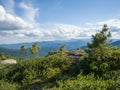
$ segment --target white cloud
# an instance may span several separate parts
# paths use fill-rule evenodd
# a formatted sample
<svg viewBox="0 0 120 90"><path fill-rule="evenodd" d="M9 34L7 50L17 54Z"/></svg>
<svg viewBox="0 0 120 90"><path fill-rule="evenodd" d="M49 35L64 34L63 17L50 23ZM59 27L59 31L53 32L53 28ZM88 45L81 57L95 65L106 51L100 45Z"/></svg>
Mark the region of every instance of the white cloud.
<svg viewBox="0 0 120 90"><path fill-rule="evenodd" d="M13 38L18 40L16 41L17 43L22 41L20 40L23 39L22 43L23 42L36 41L46 41L59 40L63 40L76 39L80 39L89 38L91 36L90 32L91 32L90 30L86 28L82 28L77 26L65 24L55 24L51 26L47 26L49 27L47 29L44 25L41 27L39 27L35 29L35 28L30 30L26 29L22 29L18 31L19 30L9 31L2 31L2 34L1 32L0 36L4 35L2 36L10 37L14 36L16 38ZM46 28L43 28L44 27Z"/></svg>
<svg viewBox="0 0 120 90"><path fill-rule="evenodd" d="M91 36L92 35L96 33L101 30L102 26L101 27L100 29L94 28L94 26L91 28L84 28L73 25L63 24L54 24L52 25L42 25L36 28L30 29L31 30L27 29L16 30L10 31L1 31L2 33L1 32L0 36L5 36L9 38L10 40L10 38L13 39L13 35L14 36L14 40L11 40L12 41L8 43L15 43L26 42L41 41L45 41L60 40L78 39L87 39L89 38L90 40ZM116 39L120 38L120 32L116 31L119 29L117 27L117 30L113 32L112 30L112 34L113 38L117 38ZM5 41L4 43L6 43Z"/></svg>
<svg viewBox="0 0 120 90"><path fill-rule="evenodd" d="M120 28L120 20L118 19L112 19L110 20L104 21L96 23L97 25L101 25L106 24L110 27L115 27Z"/></svg>
<svg viewBox="0 0 120 90"><path fill-rule="evenodd" d="M8 12L12 14L14 14L14 12L15 0L0 0L3 5L7 11Z"/></svg>
<svg viewBox="0 0 120 90"><path fill-rule="evenodd" d="M1 6L0 7L0 43L15 43L26 42L41 41L45 41L60 40L77 39L84 39L88 38L90 39L92 35L98 32L102 29L102 25L107 23L110 28L110 30L112 33L113 38L119 39L120 37L120 20L118 19L113 19L105 21L92 23L87 23L86 27L81 27L73 25L65 24L39 24L35 22L35 18L39 10L39 9L34 7L29 3L22 2L19 6L24 12L22 13L23 15L23 17L19 17L14 14L14 3L10 5L11 9L6 11L5 7ZM13 0L10 2L15 1Z"/></svg>
<svg viewBox="0 0 120 90"><path fill-rule="evenodd" d="M33 22L37 14L38 14L39 8L34 8L31 4L23 2L22 1L19 5L20 8L22 8L24 13L23 12L23 17L29 21Z"/></svg>
<svg viewBox="0 0 120 90"><path fill-rule="evenodd" d="M21 18L13 15L5 11L4 7L0 5L0 30L14 30L26 28L32 28L32 25L26 22Z"/></svg>
<svg viewBox="0 0 120 90"><path fill-rule="evenodd" d="M88 28L89 26L93 28L96 27L98 27L94 30L101 30L103 25L106 24L107 24L112 35L112 38L116 39L120 39L120 19L111 19L109 20L100 22L90 23L89 22Z"/></svg>

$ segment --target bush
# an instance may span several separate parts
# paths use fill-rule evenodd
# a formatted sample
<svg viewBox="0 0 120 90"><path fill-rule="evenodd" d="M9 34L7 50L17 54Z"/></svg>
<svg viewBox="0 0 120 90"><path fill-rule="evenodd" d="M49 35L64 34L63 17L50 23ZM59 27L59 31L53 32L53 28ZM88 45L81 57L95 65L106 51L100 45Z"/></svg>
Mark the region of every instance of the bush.
<svg viewBox="0 0 120 90"><path fill-rule="evenodd" d="M1 79L2 83L6 83L6 85L3 85L3 89L7 85L13 87L13 90L14 90L14 88L20 89L16 86L19 85L20 87L21 85L20 90L27 90L31 89L31 85L32 86L36 87L36 82L38 79L37 85L38 85L44 89L59 90L102 90L100 89L107 90L115 90L119 88L118 86L120 85L120 63L117 56L117 59L112 57L114 55L117 55L117 50L113 51L109 48L106 48L105 52L110 52L112 53L106 54L108 60L107 60L101 56L100 55L100 59L96 58L100 53L96 53L95 57L90 59L90 56L88 59L87 57L85 58L83 57L76 61L75 61L64 55L54 54L56 55L50 55L45 57L41 57L28 60L19 62L17 64L11 65L0 66L0 81ZM109 57L111 56L111 60Z"/></svg>
<svg viewBox="0 0 120 90"><path fill-rule="evenodd" d="M16 90L18 87L18 85L16 84L5 82L4 80L0 80L0 90Z"/></svg>
<svg viewBox="0 0 120 90"><path fill-rule="evenodd" d="M3 54L5 53L0 53L0 60L5 60L6 58L7 57Z"/></svg>
<svg viewBox="0 0 120 90"><path fill-rule="evenodd" d="M120 83L120 81L117 82L117 83L113 80L115 79L103 80L101 78L97 79L94 78L94 74L90 74L86 76L84 76L81 74L80 74L76 77L78 78L72 78L67 80L63 80L57 81L57 83L59 87L55 87L51 89L54 90L117 90L118 89L119 90L118 83Z"/></svg>

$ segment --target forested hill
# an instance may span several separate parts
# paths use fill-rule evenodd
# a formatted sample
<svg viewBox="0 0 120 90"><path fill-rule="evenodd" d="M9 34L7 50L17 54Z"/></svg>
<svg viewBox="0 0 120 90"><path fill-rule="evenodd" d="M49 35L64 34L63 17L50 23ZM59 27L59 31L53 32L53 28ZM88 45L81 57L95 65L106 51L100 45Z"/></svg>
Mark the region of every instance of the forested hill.
<svg viewBox="0 0 120 90"><path fill-rule="evenodd" d="M61 45L65 44L68 50L69 49L73 49L79 47L86 46L87 43L90 42L90 39L79 39L81 40L75 39L71 39L73 40L59 41L47 41L37 42L40 47L43 48L43 47L48 48L54 49L55 47L55 49L60 47ZM0 47L3 47L11 49L20 49L21 46L24 45L27 47L25 48L29 48L34 42L30 43L26 43L12 44L1 44Z"/></svg>
<svg viewBox="0 0 120 90"><path fill-rule="evenodd" d="M40 50L39 55L42 56L47 55L49 51L53 50L57 50L58 49L64 44L65 44L67 49L69 50L79 48L86 46L86 44L91 40L85 40L87 39L83 40L76 40L62 41L50 41L38 42L38 44L40 48ZM1 44L0 47L0 52L2 52L6 54L7 55L21 57L20 51L20 47L23 45L25 45L25 46L27 50L27 56L30 56L29 48L31 47L33 43L21 43L19 44Z"/></svg>
<svg viewBox="0 0 120 90"><path fill-rule="evenodd" d="M117 41L112 43L113 47L114 46L120 47L120 40Z"/></svg>
<svg viewBox="0 0 120 90"><path fill-rule="evenodd" d="M6 55L8 56L19 57L20 53L18 49L7 49L9 48L0 47L0 53L2 53L2 52Z"/></svg>
<svg viewBox="0 0 120 90"><path fill-rule="evenodd" d="M82 48L86 47L87 43L91 41L88 39L87 40L83 39L84 40L76 40L62 41L50 41L38 42L39 47L40 45L40 50L39 54L40 56L44 56L48 54L48 52L52 50L56 50L60 48L63 44L65 44L67 49L69 50L73 49ZM7 55L17 57L21 57L20 51L20 47L23 45L25 45L27 49L27 57L30 57L29 47L34 43L21 43L19 44L1 44L0 47L0 52L2 52L6 54ZM120 40L117 41L113 40L114 41L116 41L112 43L113 46L120 46Z"/></svg>
<svg viewBox="0 0 120 90"><path fill-rule="evenodd" d="M23 58L21 55L21 58L16 58L17 63L11 65L3 63L3 62L8 61L8 60L12 62L11 59L7 58L2 52L1 56L0 73L0 90L49 90L100 90L120 90L120 47L108 46L108 40L111 36L110 32L109 32L106 23L103 27L101 32L97 33L92 37L92 41L87 44L87 48L83 50L80 49L68 51L65 46L66 45L62 45L57 51L54 51L50 53L46 56L38 57L39 47L38 43L34 43L30 48L29 54L31 51L32 55L35 55L34 58L26 58L25 56L26 50L25 45L21 46L21 52L23 56ZM41 47L41 51L39 52L42 52L42 44ZM77 45L73 43L72 45Z"/></svg>

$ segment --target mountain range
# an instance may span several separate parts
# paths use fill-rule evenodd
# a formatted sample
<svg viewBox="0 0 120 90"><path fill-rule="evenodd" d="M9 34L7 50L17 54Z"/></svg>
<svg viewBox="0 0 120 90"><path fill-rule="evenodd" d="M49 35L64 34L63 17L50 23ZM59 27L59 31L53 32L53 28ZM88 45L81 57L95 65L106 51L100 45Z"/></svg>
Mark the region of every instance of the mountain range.
<svg viewBox="0 0 120 90"><path fill-rule="evenodd" d="M65 44L66 45L66 49L70 50L79 48L83 48L86 47L87 43L91 41L90 39L79 39L81 40L75 39L71 39L73 40L61 41L47 41L37 42L40 48L39 56L40 54L40 56L44 56L48 54L49 51L50 53L50 51L59 49L61 46ZM31 57L31 55L29 51L29 49L32 45L32 44L36 42L32 42L30 43L26 43L12 44L0 44L0 52L6 53L4 54L7 55L15 57L21 57L20 51L20 47L23 45L25 45L27 53L27 57ZM119 46L120 48L120 40L113 40L113 41L112 45L115 46Z"/></svg>
<svg viewBox="0 0 120 90"><path fill-rule="evenodd" d="M114 46L120 47L120 40L117 41L112 43L113 47Z"/></svg>

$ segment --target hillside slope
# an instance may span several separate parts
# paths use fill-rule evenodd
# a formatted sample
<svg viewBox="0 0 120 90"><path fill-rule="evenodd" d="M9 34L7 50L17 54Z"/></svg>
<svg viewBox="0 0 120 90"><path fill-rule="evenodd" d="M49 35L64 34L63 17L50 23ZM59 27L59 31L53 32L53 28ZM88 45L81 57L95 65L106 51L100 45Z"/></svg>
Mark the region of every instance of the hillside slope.
<svg viewBox="0 0 120 90"><path fill-rule="evenodd" d="M112 43L113 47L114 46L120 47L120 40L117 41Z"/></svg>
<svg viewBox="0 0 120 90"><path fill-rule="evenodd" d="M64 44L65 44L67 49L69 50L78 48L86 46L87 42L89 42L89 40L71 40L67 41L50 41L38 42L38 44L40 47L40 49L39 56L43 56L47 55L49 51L53 50L57 50L58 49ZM31 55L29 51L30 46L34 43L21 43L19 44L1 44L0 47L0 52L3 52L7 55L19 57L21 57L20 51L20 47L23 45L25 45L27 49L27 55L25 56L30 57L31 57Z"/></svg>

